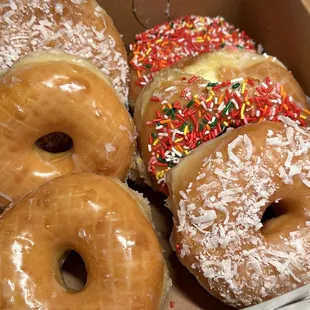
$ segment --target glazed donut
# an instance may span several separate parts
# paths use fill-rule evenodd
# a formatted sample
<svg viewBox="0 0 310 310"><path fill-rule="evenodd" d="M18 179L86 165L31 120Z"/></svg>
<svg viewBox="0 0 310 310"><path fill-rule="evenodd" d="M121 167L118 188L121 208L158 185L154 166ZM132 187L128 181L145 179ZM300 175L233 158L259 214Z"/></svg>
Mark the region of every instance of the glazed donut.
<svg viewBox="0 0 310 310"><path fill-rule="evenodd" d="M116 179L86 173L63 176L53 180L26 196L12 207L4 212L0 219L1 247L0 259L1 264L0 309L56 309L80 309L158 309L170 285L170 281L160 245L151 223L151 211L147 200ZM83 258L87 272L87 283L83 289L73 294L65 284L60 271L63 259L70 250L76 251Z"/></svg>
<svg viewBox="0 0 310 310"><path fill-rule="evenodd" d="M254 43L246 34L227 22L221 17L212 18L192 15L183 17L170 22L166 22L142 33L136 35L135 40L129 47L131 52L130 61L130 75L129 102L132 109L142 88L153 78L156 73L162 69L170 66L182 59L195 56L202 53L214 51L226 46L234 47L235 46L249 50L255 50Z"/></svg>
<svg viewBox="0 0 310 310"><path fill-rule="evenodd" d="M4 207L31 191L52 178L75 171L76 172L87 171L116 177L122 180L126 180L135 150L135 132L132 119L120 100L106 76L98 69L85 60L57 51L51 51L31 55L19 61L0 77L0 141L1 145L0 164L0 186L1 206ZM52 153L40 148L36 142L40 137L57 132L68 135L73 140L73 146L64 152Z"/></svg>
<svg viewBox="0 0 310 310"><path fill-rule="evenodd" d="M190 72L195 71L213 79L206 80L201 76L185 73L187 69L184 65L182 69L169 68L160 72L142 91L136 103L134 118L139 135L138 141L140 153L147 171L146 182L156 189L167 193L167 188L165 184L165 173L177 164L181 158L187 155L201 143L217 137L229 127L237 127L250 123L265 120L277 120L279 115L285 115L297 121L302 125L307 125L310 112L306 108L306 97L299 85L292 75L277 62L249 52L230 50L222 50L207 55L191 62ZM193 70L197 62L201 66ZM210 63L204 61L211 58ZM203 68L210 69L205 72ZM221 75L217 75L219 71Z"/></svg>
<svg viewBox="0 0 310 310"><path fill-rule="evenodd" d="M289 291L310 282L310 183L309 179L310 147L310 132L299 127L290 118L279 116L283 123L265 121L258 124L251 124L232 130L218 138L203 144L167 173L170 196L170 204L174 217L174 240L179 259L195 276L203 287L222 301L232 306L241 308L258 303ZM277 216L263 223L262 217L268 206L272 207Z"/></svg>
<svg viewBox="0 0 310 310"><path fill-rule="evenodd" d="M39 0L11 0L0 5L0 71L6 70L13 65L16 60L33 52L56 48L71 54L76 55L89 60L111 78L113 86L120 96L123 102L127 104L128 90L128 69L126 51L120 35L115 28L112 20L103 9L99 6L95 0L53 0L49 1Z"/></svg>

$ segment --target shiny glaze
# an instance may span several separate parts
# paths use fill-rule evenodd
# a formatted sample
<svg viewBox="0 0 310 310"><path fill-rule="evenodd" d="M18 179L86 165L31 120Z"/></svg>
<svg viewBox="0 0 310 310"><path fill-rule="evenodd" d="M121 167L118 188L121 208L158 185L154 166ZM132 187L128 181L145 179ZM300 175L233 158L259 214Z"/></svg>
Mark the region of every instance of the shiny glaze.
<svg viewBox="0 0 310 310"><path fill-rule="evenodd" d="M127 177L135 147L134 136L134 126L130 116L123 105L105 76L89 63L79 58L55 52L40 54L26 58L12 67L9 71L0 77L0 142L1 146L0 161L0 193L2 206L6 206L9 202L14 201L40 185L53 178L67 173L85 171L114 176L123 180ZM51 132L64 132L73 139L73 148L67 152L52 154L38 148L35 144L37 139Z"/></svg>
<svg viewBox="0 0 310 310"><path fill-rule="evenodd" d="M0 222L0 281L0 309L121 309L158 309L162 296L166 288L167 275L161 248L150 221L150 208L141 197L118 180L86 173L63 176L52 181L25 197L2 215ZM88 274L87 283L83 290L75 293L65 288L59 270L60 259L66 251L72 249L77 251L84 260Z"/></svg>

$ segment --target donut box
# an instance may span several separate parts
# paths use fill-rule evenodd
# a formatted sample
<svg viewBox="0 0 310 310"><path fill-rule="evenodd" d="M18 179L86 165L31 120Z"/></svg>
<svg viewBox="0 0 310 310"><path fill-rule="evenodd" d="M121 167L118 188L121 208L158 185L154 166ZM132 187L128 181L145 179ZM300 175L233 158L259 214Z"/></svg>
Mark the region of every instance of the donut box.
<svg viewBox="0 0 310 310"><path fill-rule="evenodd" d="M160 0L156 1L136 0L129 1L121 0L99 0L99 2L113 19L116 26L122 35L127 48L134 39L134 35L165 21L191 14L214 16L222 16L229 22L246 31L248 35L261 45L268 54L274 55L284 63L294 74L306 94L310 94L310 79L308 69L310 65L310 1L304 0L224 0L194 0L190 1L174 0ZM150 190L139 187L151 201L155 225L159 233L161 242L164 248L169 267L170 275L173 281L173 285L162 309L192 310L205 309L224 310L235 309L225 305L210 295L200 286L196 280L178 261L170 246L169 241L172 224L170 211L163 207L164 195L156 194ZM285 298L279 297L275 303L256 305L253 310L265 310L280 309L294 310L310 309L310 301L284 307L299 297L291 296ZM301 299L309 293L302 292L301 297L297 294Z"/></svg>
<svg viewBox="0 0 310 310"><path fill-rule="evenodd" d="M289 310L310 310L310 282L310 211L310 126L310 76L310 0L157 0L0 0L0 172L0 309L126 309L196 310L200 309Z"/></svg>

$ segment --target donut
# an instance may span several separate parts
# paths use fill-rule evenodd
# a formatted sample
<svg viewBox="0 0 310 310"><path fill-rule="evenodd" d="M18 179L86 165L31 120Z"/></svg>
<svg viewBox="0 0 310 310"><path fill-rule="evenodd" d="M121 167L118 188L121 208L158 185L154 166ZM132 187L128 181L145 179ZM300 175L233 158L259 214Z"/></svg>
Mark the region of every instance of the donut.
<svg viewBox="0 0 310 310"><path fill-rule="evenodd" d="M212 294L229 305L241 308L273 298L310 282L310 200L309 162L310 158L310 132L300 127L292 120L284 116L280 116L281 122L264 121L258 124L250 124L230 131L219 137L204 144L199 147L166 174L170 193L169 202L174 218L174 245L180 260L195 276L202 286ZM274 209L274 216L268 220L263 220L264 211Z"/></svg>
<svg viewBox="0 0 310 310"><path fill-rule="evenodd" d="M1 145L0 162L0 206L5 207L52 178L72 172L80 172L85 171L117 177L124 181L128 174L135 151L135 131L132 119L113 88L109 80L102 72L87 61L80 58L57 51L50 51L27 56L16 63L0 77L0 141ZM47 143L45 138L56 135L55 148L63 144L62 138L65 133L72 142L72 146L64 150L56 151L43 148Z"/></svg>
<svg viewBox="0 0 310 310"><path fill-rule="evenodd" d="M33 52L56 48L89 60L111 78L113 86L120 96L123 102L127 104L128 90L128 70L126 50L120 35L116 29L111 18L107 14L94 0L53 0L49 1L41 0L11 0L0 4L0 71L5 71L13 65L16 60Z"/></svg>
<svg viewBox="0 0 310 310"><path fill-rule="evenodd" d="M3 213L0 219L1 245L1 264L0 309L56 309L94 309L158 309L170 285L170 281L159 242L151 223L151 211L147 200L116 179L87 173L64 175L51 181L23 198ZM62 259L73 249L83 258L87 272L87 283L83 289L74 293L66 286L61 274Z"/></svg>
<svg viewBox="0 0 310 310"><path fill-rule="evenodd" d="M298 83L291 74L278 62L250 52L234 50L222 50L210 54L202 55L197 59L192 60L188 68L181 63L180 68L168 68L160 72L142 91L136 103L134 118L139 136L138 141L140 153L147 171L146 182L155 189L167 193L165 178L166 172L177 164L181 158L187 155L200 144L216 137L223 133L228 127L237 127L254 122L260 122L265 119L276 121L280 115L288 116L302 125L308 125L310 112L307 108L306 97ZM193 75L194 70L198 75Z"/></svg>
<svg viewBox="0 0 310 310"><path fill-rule="evenodd" d="M129 46L131 52L130 61L130 71L129 102L132 109L142 88L153 78L156 73L162 69L170 66L182 59L190 58L202 53L211 52L219 49L225 46L230 47L236 46L248 50L255 50L255 44L247 35L244 31L237 29L232 25L227 22L221 17L214 18L193 15L182 17L155 27L144 32L140 33L135 36L135 42Z"/></svg>

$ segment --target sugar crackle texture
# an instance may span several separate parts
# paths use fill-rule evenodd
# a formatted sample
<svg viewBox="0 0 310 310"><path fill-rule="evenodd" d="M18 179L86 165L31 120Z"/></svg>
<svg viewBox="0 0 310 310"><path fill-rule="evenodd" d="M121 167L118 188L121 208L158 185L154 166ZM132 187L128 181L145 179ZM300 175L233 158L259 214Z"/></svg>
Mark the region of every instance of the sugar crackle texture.
<svg viewBox="0 0 310 310"><path fill-rule="evenodd" d="M95 1L89 0L12 0L0 2L0 71L4 71L11 67L16 60L33 52L55 48L63 50L68 53L76 55L87 59L99 68L111 78L113 86L120 96L123 102L127 102L128 91L127 82L128 66L126 60L126 52L120 37L113 25L112 21L102 8Z"/></svg>
<svg viewBox="0 0 310 310"><path fill-rule="evenodd" d="M295 122L283 115L278 118L285 124L265 122L237 129L219 138L219 142L214 148L215 140L210 142L204 150L207 155L201 166L191 160L191 155L185 159L187 166L196 164L197 169L193 172L186 171L192 177L191 182L176 180L177 186L172 182L173 196L172 207L175 218L175 231L176 249L181 260L205 288L225 302L236 307L241 307L257 303L284 293L310 282L309 230L310 165L309 151L310 145L310 135L308 130L300 128ZM272 203L285 209L284 214L263 225L261 219L266 208ZM233 139L229 140L229 135L233 135Z"/></svg>

